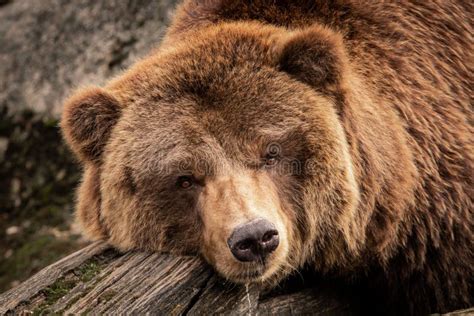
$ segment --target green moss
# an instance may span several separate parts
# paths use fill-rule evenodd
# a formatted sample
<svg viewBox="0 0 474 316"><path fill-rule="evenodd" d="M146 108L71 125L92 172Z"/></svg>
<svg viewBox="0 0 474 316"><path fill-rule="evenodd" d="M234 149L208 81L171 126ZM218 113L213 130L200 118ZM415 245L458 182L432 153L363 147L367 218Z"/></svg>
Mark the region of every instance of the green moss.
<svg viewBox="0 0 474 316"><path fill-rule="evenodd" d="M61 313L57 313L50 310L46 304L42 305L41 305L32 311L32 315L35 316L46 315L51 316L62 315Z"/></svg>
<svg viewBox="0 0 474 316"><path fill-rule="evenodd" d="M49 308L61 298L67 294L72 289L76 286L78 280L66 280L65 278L61 278L54 283L50 286L43 290L42 293L45 298L43 302L37 307L33 311L33 315L59 315L59 313L53 313Z"/></svg>
<svg viewBox="0 0 474 316"><path fill-rule="evenodd" d="M49 308L53 305L60 299L66 295L76 286L81 282L85 283L93 279L101 270L101 264L97 259L93 258L74 270L73 272L66 277L63 277L59 279L54 283L40 292L44 297L44 301L34 309L33 314L36 315L52 314L52 312ZM79 299L83 295L79 295L70 301L68 306L70 306Z"/></svg>
<svg viewBox="0 0 474 316"><path fill-rule="evenodd" d="M45 306L47 305L42 305L40 306L34 310L33 310L32 314L33 316L48 315L55 315Z"/></svg>
<svg viewBox="0 0 474 316"><path fill-rule="evenodd" d="M91 280L101 271L101 267L98 261L97 260L93 260L88 262L80 267L79 267L75 273L80 279L83 282L87 282Z"/></svg>
<svg viewBox="0 0 474 316"><path fill-rule="evenodd" d="M43 291L45 292L44 293L46 298L45 303L50 306L56 302L62 297L66 295L72 288L74 288L78 281L74 280L61 280L61 279L57 281L52 285Z"/></svg>

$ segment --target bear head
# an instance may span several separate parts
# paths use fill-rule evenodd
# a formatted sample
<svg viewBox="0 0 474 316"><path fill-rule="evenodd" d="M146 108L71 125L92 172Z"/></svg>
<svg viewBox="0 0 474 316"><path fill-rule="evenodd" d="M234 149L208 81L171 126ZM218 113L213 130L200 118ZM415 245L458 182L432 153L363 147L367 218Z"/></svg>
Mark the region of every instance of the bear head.
<svg viewBox="0 0 474 316"><path fill-rule="evenodd" d="M141 249L174 253L202 255L221 275L235 282L275 282L307 263L328 269L349 262L357 256L364 233L357 210L359 195L346 139L339 117L337 92L343 84L348 65L340 36L323 27L315 26L302 30L292 30L253 23L238 22L212 26L194 31L178 41L171 41L105 86L81 89L66 102L61 122L64 137L84 167L84 176L78 195L77 218L87 235L94 239L104 239L120 249Z"/></svg>

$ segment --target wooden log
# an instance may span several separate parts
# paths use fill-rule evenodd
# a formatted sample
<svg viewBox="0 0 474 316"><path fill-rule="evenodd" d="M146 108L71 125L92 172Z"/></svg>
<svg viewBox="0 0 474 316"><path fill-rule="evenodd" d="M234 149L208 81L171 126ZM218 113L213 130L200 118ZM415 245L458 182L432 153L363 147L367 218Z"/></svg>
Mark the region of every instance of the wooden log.
<svg viewBox="0 0 474 316"><path fill-rule="evenodd" d="M25 304L32 299L37 299L37 294L49 287L63 277L66 272L74 269L82 265L93 257L103 253L110 247L102 243L94 243L87 247L45 268L25 282L13 289L0 296L0 314L4 314L10 310L15 310L19 307Z"/></svg>
<svg viewBox="0 0 474 316"><path fill-rule="evenodd" d="M291 315L295 314L330 315L357 315L357 309L351 300L329 287L297 288L290 292L280 290L262 293L256 285L245 286L233 284L222 279L205 263L197 257L177 256L139 252L120 253L101 242L96 242L44 269L23 283L0 296L0 315L82 314L191 315L227 314L232 315ZM461 311L454 315L463 315Z"/></svg>

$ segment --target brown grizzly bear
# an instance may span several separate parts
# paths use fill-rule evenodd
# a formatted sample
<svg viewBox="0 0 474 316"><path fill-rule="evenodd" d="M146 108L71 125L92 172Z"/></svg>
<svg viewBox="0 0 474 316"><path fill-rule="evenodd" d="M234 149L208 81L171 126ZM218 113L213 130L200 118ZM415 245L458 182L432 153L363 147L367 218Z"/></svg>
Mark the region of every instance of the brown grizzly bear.
<svg viewBox="0 0 474 316"><path fill-rule="evenodd" d="M472 89L473 79L472 6L466 1L436 1L392 3L386 1L188 0L181 5L160 48L102 88L84 88L66 102L61 123L65 138L84 166L84 177L78 195L77 217L88 237L107 240L119 248L201 254L223 277L239 283L258 282L273 285L296 270L309 266L320 273L361 280L381 293L393 309L413 313L444 312L474 304L474 228L473 209L474 169Z"/></svg>

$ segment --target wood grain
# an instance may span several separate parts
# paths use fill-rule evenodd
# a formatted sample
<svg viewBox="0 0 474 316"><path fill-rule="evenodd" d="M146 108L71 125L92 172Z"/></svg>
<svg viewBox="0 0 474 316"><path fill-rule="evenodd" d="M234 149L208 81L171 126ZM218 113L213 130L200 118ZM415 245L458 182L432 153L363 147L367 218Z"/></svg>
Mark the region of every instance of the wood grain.
<svg viewBox="0 0 474 316"><path fill-rule="evenodd" d="M213 314L228 315L252 315L257 314L258 296L259 296L258 289L253 286L245 287L247 286L232 284L215 275L213 275L199 299L189 311L189 315L205 315L212 311Z"/></svg>
<svg viewBox="0 0 474 316"><path fill-rule="evenodd" d="M332 288L319 284L315 288L301 287L290 287L293 292L278 291L270 292L263 292L255 285L246 286L233 284L222 279L201 259L194 257L138 252L119 253L103 243L96 242L46 268L14 289L0 295L0 314L25 315L61 314L70 315L82 314L99 315L108 314L155 315L317 315L358 315L356 305ZM464 311L453 312L449 315L467 315L474 313L474 308Z"/></svg>
<svg viewBox="0 0 474 316"><path fill-rule="evenodd" d="M90 245L85 248L66 257L42 270L28 280L0 296L0 314L5 314L7 311L15 309L21 303L29 300L42 290L52 284L64 274L88 260L92 257L101 253L111 247L101 242L97 242Z"/></svg>

